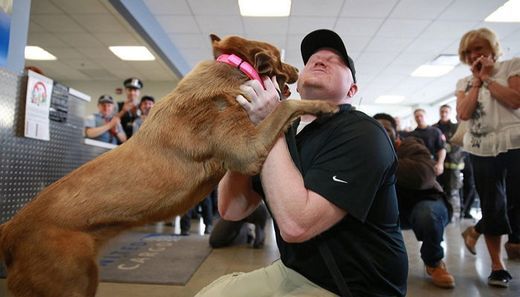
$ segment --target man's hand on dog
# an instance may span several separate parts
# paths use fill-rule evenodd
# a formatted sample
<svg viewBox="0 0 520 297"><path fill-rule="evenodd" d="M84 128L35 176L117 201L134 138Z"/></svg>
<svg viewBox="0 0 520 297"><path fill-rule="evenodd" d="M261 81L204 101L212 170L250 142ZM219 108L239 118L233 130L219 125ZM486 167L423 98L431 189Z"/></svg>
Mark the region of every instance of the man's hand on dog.
<svg viewBox="0 0 520 297"><path fill-rule="evenodd" d="M264 80L265 90L258 81L254 80L248 81L239 87L243 93L235 98L241 106L246 110L250 119L255 125L260 122L275 109L281 100L281 98L278 84L274 75L272 78L265 77Z"/></svg>

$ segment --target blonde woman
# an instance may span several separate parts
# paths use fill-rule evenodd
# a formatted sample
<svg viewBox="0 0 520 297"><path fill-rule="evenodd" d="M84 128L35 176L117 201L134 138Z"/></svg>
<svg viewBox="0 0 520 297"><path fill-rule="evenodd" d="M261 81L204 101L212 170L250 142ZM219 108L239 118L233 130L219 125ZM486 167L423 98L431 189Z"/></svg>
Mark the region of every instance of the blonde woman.
<svg viewBox="0 0 520 297"><path fill-rule="evenodd" d="M491 260L491 273L488 279L488 284L494 286L507 287L512 277L507 270L501 256L501 235L509 234L509 239L505 246L509 259L520 258L520 177L520 58L501 61L497 60L501 53L497 35L486 27L468 32L462 37L459 48L459 56L461 61L469 66L472 74L458 81L456 94L457 98L457 114L463 120L469 120L469 128L464 136L463 147L469 152L474 171L477 191L481 200L482 218L475 227L470 227L462 234L466 245L471 252L475 254L475 245L479 235L483 233Z"/></svg>

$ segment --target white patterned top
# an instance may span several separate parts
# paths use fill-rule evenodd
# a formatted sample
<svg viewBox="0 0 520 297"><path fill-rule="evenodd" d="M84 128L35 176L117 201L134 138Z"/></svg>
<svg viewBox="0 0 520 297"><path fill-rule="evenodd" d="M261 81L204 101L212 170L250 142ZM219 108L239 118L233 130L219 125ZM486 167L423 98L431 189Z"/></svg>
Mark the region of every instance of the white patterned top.
<svg viewBox="0 0 520 297"><path fill-rule="evenodd" d="M516 149L520 148L520 109L515 110L507 107L491 96L489 90L482 86L479 90L477 106L469 121L469 128L464 137L463 143L464 150L475 155L482 156L494 156L512 149ZM506 86L508 85L508 78L516 75L520 75L520 58L512 58L514 59L498 62L496 62L491 78L497 83ZM456 88L457 91L468 91L472 76L468 76L458 81Z"/></svg>

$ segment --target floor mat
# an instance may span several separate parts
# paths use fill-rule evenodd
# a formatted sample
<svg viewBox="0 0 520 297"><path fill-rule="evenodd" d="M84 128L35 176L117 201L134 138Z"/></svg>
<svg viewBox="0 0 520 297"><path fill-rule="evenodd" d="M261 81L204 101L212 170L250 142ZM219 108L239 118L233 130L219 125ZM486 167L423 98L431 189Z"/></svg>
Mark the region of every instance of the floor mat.
<svg viewBox="0 0 520 297"><path fill-rule="evenodd" d="M101 251L99 259L100 279L105 282L136 283L174 285L185 285L212 250L209 245L207 236L201 236L194 234L186 236L130 231L122 234L110 241ZM5 271L0 264L0 277L5 277Z"/></svg>
<svg viewBox="0 0 520 297"><path fill-rule="evenodd" d="M187 283L193 274L211 252L207 236L192 235L188 236L181 236L165 234L132 232L121 234L109 243L100 254L99 263L101 281L110 282L137 283L183 285Z"/></svg>

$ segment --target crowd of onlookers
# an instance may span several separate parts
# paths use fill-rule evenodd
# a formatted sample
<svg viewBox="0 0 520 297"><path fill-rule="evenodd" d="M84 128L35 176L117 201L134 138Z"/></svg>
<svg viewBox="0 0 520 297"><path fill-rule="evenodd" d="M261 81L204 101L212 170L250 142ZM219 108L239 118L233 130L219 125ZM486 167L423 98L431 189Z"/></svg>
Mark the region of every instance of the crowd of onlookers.
<svg viewBox="0 0 520 297"><path fill-rule="evenodd" d="M138 131L155 103L154 97L146 95L140 98L140 94L143 84L138 78L129 78L124 81L125 93L125 100L116 103L112 96L104 94L98 98L98 112L87 117L84 124L85 128L85 135L89 138L113 144L121 144L128 140L132 135Z"/></svg>

